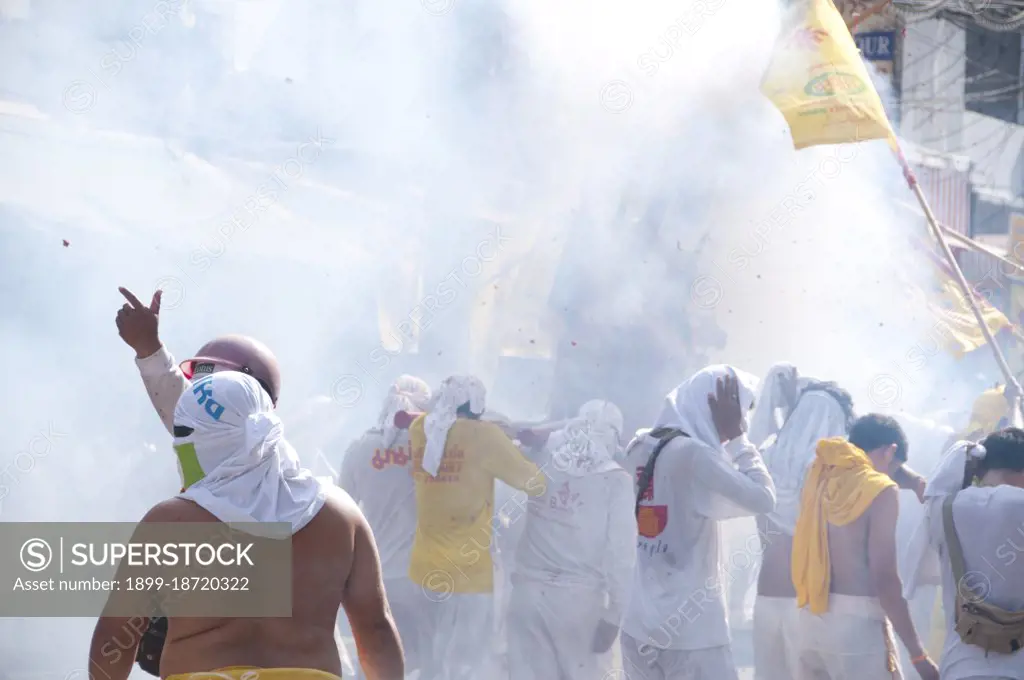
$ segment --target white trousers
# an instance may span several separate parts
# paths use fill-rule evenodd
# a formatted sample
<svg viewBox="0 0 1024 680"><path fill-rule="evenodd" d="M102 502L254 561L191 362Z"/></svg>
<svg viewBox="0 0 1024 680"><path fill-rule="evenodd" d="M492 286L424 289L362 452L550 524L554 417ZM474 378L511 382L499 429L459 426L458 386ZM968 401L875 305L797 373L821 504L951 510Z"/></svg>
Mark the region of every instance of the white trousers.
<svg viewBox="0 0 1024 680"><path fill-rule="evenodd" d="M739 680L730 645L697 650L670 650L657 648L637 640L623 632L621 638L624 677L630 680Z"/></svg>
<svg viewBox="0 0 1024 680"><path fill-rule="evenodd" d="M507 619L508 649L508 662L511 680L599 680L608 677L613 667L613 653L611 649L600 655L593 651L594 638L604 607L604 592L587 589L519 582L514 585Z"/></svg>
<svg viewBox="0 0 1024 680"><path fill-rule="evenodd" d="M425 653L430 658L424 659L424 669L420 676L425 680L468 680L478 678L485 668L490 668L493 663L494 640L493 635L494 593L468 594L451 594L444 601L432 602L422 595L430 613L431 627L428 633L433 642Z"/></svg>
<svg viewBox="0 0 1024 680"><path fill-rule="evenodd" d="M903 680L892 630L877 598L829 594L829 611L819 616L814 615L807 609L800 609L798 615L798 637L800 648L796 680Z"/></svg>
<svg viewBox="0 0 1024 680"><path fill-rule="evenodd" d="M755 668L755 680L791 680L795 677L799 653L798 634L799 611L795 597L772 597L759 595L755 602L753 618L753 637Z"/></svg>

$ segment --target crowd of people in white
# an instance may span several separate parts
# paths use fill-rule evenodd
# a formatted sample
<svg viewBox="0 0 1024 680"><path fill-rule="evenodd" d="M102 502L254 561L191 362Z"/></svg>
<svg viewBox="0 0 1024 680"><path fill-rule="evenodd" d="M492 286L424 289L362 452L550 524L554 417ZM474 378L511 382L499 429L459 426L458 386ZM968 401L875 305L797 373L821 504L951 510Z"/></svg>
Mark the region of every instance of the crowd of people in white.
<svg viewBox="0 0 1024 680"><path fill-rule="evenodd" d="M515 422L486 408L486 388L473 376L451 376L434 391L421 379L401 375L390 388L376 423L347 448L337 480L318 479L300 467L273 412L280 389L280 372L270 349L247 337L218 338L178 366L156 336L159 294L148 307L124 290L129 302L118 315L119 332L133 349L150 398L175 441L182 473L181 517L204 511L217 518L291 521L296 569L294 615L288 623L223 623L200 631L170 619L159 674L174 679L177 672L247 667L312 669L283 677L340 678L337 631L321 640L326 610L351 624L363 677L435 680L508 677L514 680L726 680L739 677L731 648L730 613L742 616L747 587L757 584L752 617L756 679L898 679L911 669L923 679L1024 678L1024 430L1006 427L1012 395L986 392L960 437L939 429L914 439L930 450L914 460L942 459L927 478L910 470L908 436L897 419L877 413L857 414L850 394L835 383L804 376L792 364L777 364L761 380L731 365L706 366L670 392L649 428L627 436L619 407L602 399L585 403L573 419L541 423ZM741 540L723 541L723 525L744 517L758 528ZM211 424L193 394L229 405L229 415ZM114 625L101 619L93 649ZM945 620L933 631L938 591Z"/></svg>

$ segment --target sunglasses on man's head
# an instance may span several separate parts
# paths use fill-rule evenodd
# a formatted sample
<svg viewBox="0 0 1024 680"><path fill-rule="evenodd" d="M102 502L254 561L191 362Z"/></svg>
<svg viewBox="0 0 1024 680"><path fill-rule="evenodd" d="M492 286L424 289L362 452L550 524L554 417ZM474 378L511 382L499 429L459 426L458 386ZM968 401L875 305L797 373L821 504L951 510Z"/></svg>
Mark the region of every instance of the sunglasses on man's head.
<svg viewBox="0 0 1024 680"><path fill-rule="evenodd" d="M186 360L179 366L187 380L191 380L198 375L206 375L214 373L217 367L217 363L206 361Z"/></svg>

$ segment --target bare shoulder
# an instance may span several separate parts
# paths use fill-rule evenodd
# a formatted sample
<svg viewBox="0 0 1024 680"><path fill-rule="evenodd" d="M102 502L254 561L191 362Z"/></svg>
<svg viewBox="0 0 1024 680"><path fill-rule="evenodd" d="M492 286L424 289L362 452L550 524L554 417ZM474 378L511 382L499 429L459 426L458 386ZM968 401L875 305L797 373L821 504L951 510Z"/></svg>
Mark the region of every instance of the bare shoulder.
<svg viewBox="0 0 1024 680"><path fill-rule="evenodd" d="M870 509L872 516L882 519L895 519L898 514L899 506L899 489L895 485L891 485L882 490L876 497L871 504Z"/></svg>
<svg viewBox="0 0 1024 680"><path fill-rule="evenodd" d="M214 515L192 501L177 496L159 503L149 510L140 521L144 523L190 522L215 522L219 521Z"/></svg>
<svg viewBox="0 0 1024 680"><path fill-rule="evenodd" d="M353 530L366 525L366 521L357 504L347 492L341 488L333 485L328 485L325 489L325 502L321 512L330 523L336 528L346 527Z"/></svg>

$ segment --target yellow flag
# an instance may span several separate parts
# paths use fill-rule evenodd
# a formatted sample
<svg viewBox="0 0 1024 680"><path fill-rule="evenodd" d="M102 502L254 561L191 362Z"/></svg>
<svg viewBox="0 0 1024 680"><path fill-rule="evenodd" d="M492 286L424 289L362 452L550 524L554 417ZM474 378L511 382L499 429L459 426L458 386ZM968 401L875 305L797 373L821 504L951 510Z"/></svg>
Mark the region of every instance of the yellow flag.
<svg viewBox="0 0 1024 680"><path fill-rule="evenodd" d="M909 168L863 61L847 26L831 0L803 0L805 15L800 23L783 31L776 45L761 87L762 91L781 112L789 125L795 148L886 139L898 156L903 167ZM983 346L986 342L967 297L959 287L951 270L937 250L937 243L930 240L914 245L935 263L934 289L923 296L949 351L958 356ZM979 295L971 295L979 306L988 329L994 334L1011 324L1004 314Z"/></svg>
<svg viewBox="0 0 1024 680"><path fill-rule="evenodd" d="M987 341L963 292L953 277L947 270L943 270L938 277L938 282L941 292L932 312L940 319L945 332L949 350L958 357L984 346ZM1010 327L1010 321L1001 311L979 295L973 295L989 330L994 335L1004 328Z"/></svg>
<svg viewBox="0 0 1024 680"><path fill-rule="evenodd" d="M794 28L785 30L776 44L771 62L762 83L762 91L782 113L788 123L796 150L818 145L855 142L876 139L894 139L893 134L879 96L873 85L850 32L831 0L809 0L805 20Z"/></svg>
<svg viewBox="0 0 1024 680"><path fill-rule="evenodd" d="M932 317L936 320L935 334L940 336L947 350L958 357L986 345L986 340L966 296L958 284L951 268L939 251L939 247L933 236L928 235L914 239L912 246L931 263L934 275L933 291L925 292L924 298ZM978 306L987 327L993 335L1012 325L1009 319L979 292L973 292L972 298Z"/></svg>

